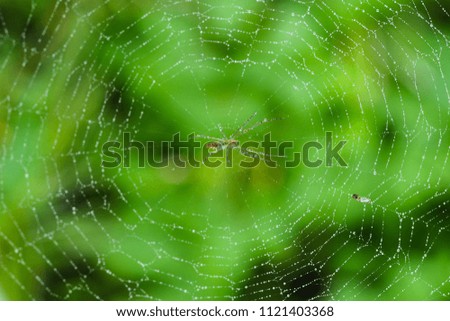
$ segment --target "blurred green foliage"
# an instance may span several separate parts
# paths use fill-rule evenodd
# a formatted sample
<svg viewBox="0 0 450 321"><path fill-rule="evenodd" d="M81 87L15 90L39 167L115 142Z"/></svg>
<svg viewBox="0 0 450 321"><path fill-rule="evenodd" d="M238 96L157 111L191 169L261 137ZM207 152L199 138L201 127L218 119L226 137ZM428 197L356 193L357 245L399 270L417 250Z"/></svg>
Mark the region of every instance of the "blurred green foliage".
<svg viewBox="0 0 450 321"><path fill-rule="evenodd" d="M450 291L449 216L449 76L450 64L448 9L443 1L365 1L163 1L25 1L0 1L0 269L0 292L4 299L109 299L160 299L164 300L213 299L448 299ZM308 140L324 142L325 131L332 131L335 138L348 140L342 154L349 167L289 168L183 168L101 168L103 143L120 139L123 132L131 132L135 140L159 142L170 139L175 132L220 136L219 124L229 135L257 110L257 120L282 116L288 118L262 126L242 139L260 139L267 130L279 141L293 141L298 148ZM371 197L374 203L366 206L351 199L353 192Z"/></svg>

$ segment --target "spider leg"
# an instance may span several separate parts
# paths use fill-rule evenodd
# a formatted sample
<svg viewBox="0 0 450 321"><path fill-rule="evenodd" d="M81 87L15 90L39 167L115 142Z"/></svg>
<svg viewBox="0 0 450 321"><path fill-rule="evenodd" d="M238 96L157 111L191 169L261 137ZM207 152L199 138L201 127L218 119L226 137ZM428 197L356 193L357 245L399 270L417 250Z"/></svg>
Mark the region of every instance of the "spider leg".
<svg viewBox="0 0 450 321"><path fill-rule="evenodd" d="M225 133L224 132L223 128L221 124L218 124L217 126L219 130L222 135L224 140L227 140L227 137Z"/></svg>
<svg viewBox="0 0 450 321"><path fill-rule="evenodd" d="M266 118L256 123L250 127L246 129L241 130L239 134L239 135L235 136L238 137L241 135L251 131L260 126L266 123L268 123L280 120L284 120L286 118L274 118L268 119Z"/></svg>
<svg viewBox="0 0 450 321"><path fill-rule="evenodd" d="M233 133L230 137L238 137L244 130L244 129L252 119L256 116L257 112L258 111L256 111ZM238 136L235 136L236 135Z"/></svg>
<svg viewBox="0 0 450 321"><path fill-rule="evenodd" d="M264 152L257 151L250 149L242 149L241 147L240 152L243 154L247 156L253 157L253 158L257 157L262 159L266 159L266 157L273 158L285 158L285 156L281 156L268 154L262 153ZM256 156L257 155L259 156Z"/></svg>
<svg viewBox="0 0 450 321"><path fill-rule="evenodd" d="M258 152L253 151L249 150L240 149L240 153L243 155L254 159L266 161L266 156L264 155L262 155Z"/></svg>
<svg viewBox="0 0 450 321"><path fill-rule="evenodd" d="M272 158L285 158L285 156L272 155L263 153L264 152L257 151L250 149L246 149L240 148L240 153L243 155L256 159L263 160L264 162L270 166L272 166L268 164L272 164L276 166L277 166L275 160Z"/></svg>
<svg viewBox="0 0 450 321"><path fill-rule="evenodd" d="M224 139L211 136L204 135L200 135L196 134L195 133L194 138L199 138L211 140L221 142L221 143L224 142Z"/></svg>

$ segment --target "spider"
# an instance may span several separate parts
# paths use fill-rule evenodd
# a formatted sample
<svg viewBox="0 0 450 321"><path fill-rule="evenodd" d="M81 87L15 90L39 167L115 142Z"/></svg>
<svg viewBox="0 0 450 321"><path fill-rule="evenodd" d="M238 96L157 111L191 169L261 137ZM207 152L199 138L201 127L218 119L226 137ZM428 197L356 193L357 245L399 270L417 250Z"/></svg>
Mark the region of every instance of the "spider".
<svg viewBox="0 0 450 321"><path fill-rule="evenodd" d="M371 199L370 199L366 197L362 197L357 194L353 194L352 197L354 199L359 202L364 203L371 203Z"/></svg>
<svg viewBox="0 0 450 321"><path fill-rule="evenodd" d="M210 156L223 150L227 151L226 152L226 157L227 165L231 167L231 157L229 157L233 149L237 148L241 154L254 158L261 158L265 160L265 157L273 156L257 151L251 149L250 154L247 149L241 147L239 141L236 139L245 134L266 123L283 119L281 118L275 118L269 119L265 118L249 127L247 126L250 122L257 114L257 112L254 112L231 136L227 137L224 132L222 126L218 126L223 138L219 138L211 136L201 135L195 135L196 138L200 138L212 140L206 144L206 147L212 151L208 154Z"/></svg>

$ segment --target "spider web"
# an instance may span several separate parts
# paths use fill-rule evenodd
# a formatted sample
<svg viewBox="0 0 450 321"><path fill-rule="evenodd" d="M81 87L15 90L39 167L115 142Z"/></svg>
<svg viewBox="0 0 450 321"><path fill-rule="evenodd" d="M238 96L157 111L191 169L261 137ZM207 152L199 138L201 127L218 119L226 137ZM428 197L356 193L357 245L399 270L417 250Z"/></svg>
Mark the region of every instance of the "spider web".
<svg viewBox="0 0 450 321"><path fill-rule="evenodd" d="M0 66L2 81L0 92L0 296L4 299L82 299L217 300L448 299L450 295L450 245L449 86L450 59L448 2L442 1L142 1L99 0L93 1L0 1ZM241 139L258 139L269 130L278 141L293 141L299 148L307 141L323 141L326 130L337 140L348 141L341 154L349 166L272 168L261 165L253 169L231 168L102 168L101 147L106 141L120 141L124 132L130 132L134 140L161 142L177 132L219 136L222 130L230 136L255 111L257 120L276 117L287 119L262 125ZM373 200L370 204L358 203L350 196L355 193Z"/></svg>

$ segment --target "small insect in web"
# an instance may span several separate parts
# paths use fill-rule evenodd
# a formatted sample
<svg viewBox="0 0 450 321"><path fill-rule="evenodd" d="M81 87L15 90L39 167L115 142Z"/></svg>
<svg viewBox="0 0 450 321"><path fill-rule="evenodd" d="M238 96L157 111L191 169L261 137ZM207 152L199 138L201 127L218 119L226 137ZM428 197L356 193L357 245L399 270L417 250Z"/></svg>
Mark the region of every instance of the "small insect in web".
<svg viewBox="0 0 450 321"><path fill-rule="evenodd" d="M212 151L209 155L217 153L223 150L227 151L226 152L226 157L227 165L231 165L231 153L234 148L238 149L240 153L246 156L254 158L259 158L265 160L272 157L282 157L280 156L276 156L257 151L253 149L251 150L242 147L240 143L237 139L241 136L252 131L263 124L279 120L283 120L285 118L272 118L270 119L266 118L256 123L249 127L247 127L250 122L257 114L255 111L232 135L228 136L224 133L222 126L218 126L223 138L216 137L203 135L195 135L196 138L199 138L211 140L211 142L207 143L206 147Z"/></svg>
<svg viewBox="0 0 450 321"><path fill-rule="evenodd" d="M354 194L353 193L352 198L359 202L364 203L370 203L372 202L371 199L370 199L366 197L359 196L358 194Z"/></svg>

